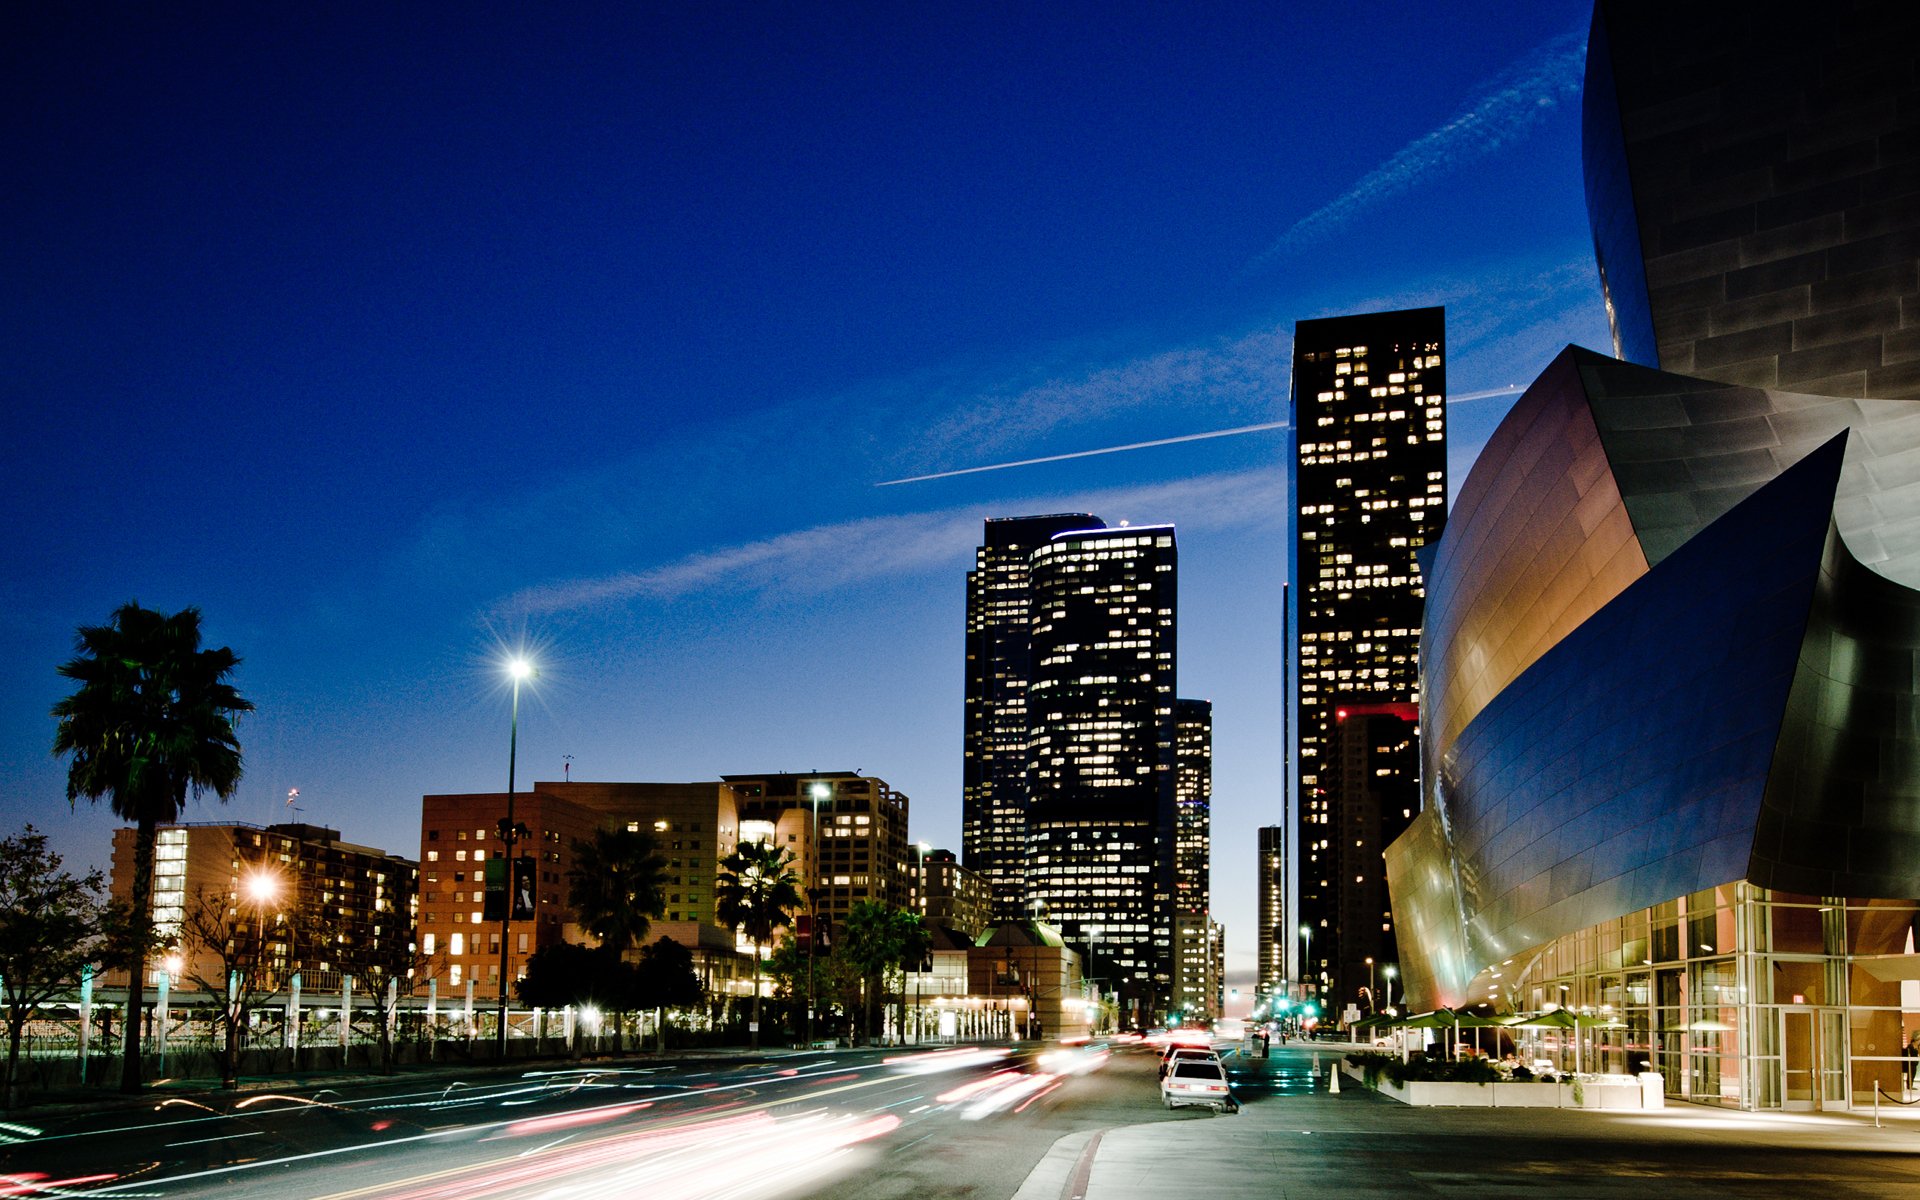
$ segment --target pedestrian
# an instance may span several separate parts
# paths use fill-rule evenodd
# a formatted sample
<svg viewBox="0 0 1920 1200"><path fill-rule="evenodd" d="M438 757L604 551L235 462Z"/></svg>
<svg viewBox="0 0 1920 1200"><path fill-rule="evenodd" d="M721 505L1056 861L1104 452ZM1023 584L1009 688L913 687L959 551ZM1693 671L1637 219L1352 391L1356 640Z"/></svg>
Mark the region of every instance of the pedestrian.
<svg viewBox="0 0 1920 1200"><path fill-rule="evenodd" d="M1913 1088L1916 1075L1916 1067L1920 1065L1920 1032L1916 1032L1902 1046L1903 1091Z"/></svg>

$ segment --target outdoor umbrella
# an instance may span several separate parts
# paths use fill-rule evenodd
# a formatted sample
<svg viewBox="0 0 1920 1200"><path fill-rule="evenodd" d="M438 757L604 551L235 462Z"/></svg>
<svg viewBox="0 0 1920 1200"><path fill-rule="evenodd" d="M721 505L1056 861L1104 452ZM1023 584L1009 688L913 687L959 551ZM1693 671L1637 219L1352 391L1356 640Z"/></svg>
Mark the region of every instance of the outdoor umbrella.
<svg viewBox="0 0 1920 1200"><path fill-rule="evenodd" d="M1483 1028L1505 1028L1508 1022L1503 1018L1491 1016L1484 1016L1468 1012L1456 1012L1456 1045L1458 1041L1458 1029L1471 1029L1475 1031L1476 1050L1485 1053L1481 1045L1478 1031Z"/></svg>
<svg viewBox="0 0 1920 1200"><path fill-rule="evenodd" d="M1532 1029L1557 1029L1573 1031L1575 1066L1576 1075L1582 1071L1580 1030L1625 1028L1624 1023L1610 1017L1581 1015L1565 1008L1543 1013L1519 1016L1504 1022L1509 1028Z"/></svg>

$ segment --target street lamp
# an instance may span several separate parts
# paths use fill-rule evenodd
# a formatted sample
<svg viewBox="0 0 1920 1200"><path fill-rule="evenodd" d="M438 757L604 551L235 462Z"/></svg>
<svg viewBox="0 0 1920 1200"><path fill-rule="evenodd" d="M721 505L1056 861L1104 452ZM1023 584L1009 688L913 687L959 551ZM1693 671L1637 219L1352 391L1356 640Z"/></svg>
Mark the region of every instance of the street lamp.
<svg viewBox="0 0 1920 1200"><path fill-rule="evenodd" d="M248 896L252 901L256 909L255 971L256 975L254 987L259 988L263 983L265 957L264 920L267 908L278 895L281 887L280 878L274 873L263 868L255 871L248 876L245 887Z"/></svg>
<svg viewBox="0 0 1920 1200"><path fill-rule="evenodd" d="M816 947L820 931L818 898L820 877L819 818L819 803L831 795L832 787L823 781L815 781L807 788L812 810L810 830L810 850L808 904L809 909L807 1004L805 1041L810 1047L813 1039L816 998L815 965Z"/></svg>
<svg viewBox="0 0 1920 1200"><path fill-rule="evenodd" d="M517 711L521 684L535 674L534 666L524 657L514 656L505 666L512 683L509 762L509 784L506 803L506 814L498 829L504 844L504 902L501 913L500 948L499 1010L497 1040L500 1059L504 1061L507 1050L510 975L509 967L510 926L515 902L514 849L519 830L514 820L515 774L517 754Z"/></svg>
<svg viewBox="0 0 1920 1200"><path fill-rule="evenodd" d="M1299 931L1303 941L1302 978L1304 983L1311 970L1310 950L1312 929L1310 925L1302 924Z"/></svg>
<svg viewBox="0 0 1920 1200"><path fill-rule="evenodd" d="M1364 961L1369 968L1369 978L1368 995L1370 1010L1374 1008L1377 991L1377 980L1375 976L1375 959L1369 955Z"/></svg>
<svg viewBox="0 0 1920 1200"><path fill-rule="evenodd" d="M1385 997L1386 1001L1386 1006L1390 1011L1392 1007L1391 989L1393 980L1397 973L1396 965L1389 964L1384 967L1384 971L1387 981Z"/></svg>

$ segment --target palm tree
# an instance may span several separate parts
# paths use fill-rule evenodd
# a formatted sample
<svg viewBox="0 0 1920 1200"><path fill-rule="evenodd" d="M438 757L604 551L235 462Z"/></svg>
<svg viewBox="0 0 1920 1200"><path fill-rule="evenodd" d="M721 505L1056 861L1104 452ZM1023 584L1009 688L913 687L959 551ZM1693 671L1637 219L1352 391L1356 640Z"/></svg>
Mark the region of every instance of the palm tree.
<svg viewBox="0 0 1920 1200"><path fill-rule="evenodd" d="M793 910L803 905L791 853L770 843L744 843L721 861L716 888L716 914L723 923L743 931L753 947L754 981L749 1048L757 1050L761 1004L761 948L771 941L775 929L787 924Z"/></svg>
<svg viewBox="0 0 1920 1200"><path fill-rule="evenodd" d="M572 842L574 865L568 872L568 903L576 912L581 926L618 956L646 938L652 919L660 917L665 909L666 859L661 855L659 843L649 834L629 829L597 829L590 840Z"/></svg>
<svg viewBox="0 0 1920 1200"><path fill-rule="evenodd" d="M904 1033L904 967L910 961L918 964L930 943L924 925L917 915L876 900L864 900L852 905L846 926L844 950L864 982L872 988L861 1005L862 1039L871 1041L871 1018L876 1001L883 1001L887 977L900 971L903 985L899 1027Z"/></svg>
<svg viewBox="0 0 1920 1200"><path fill-rule="evenodd" d="M201 649L200 610L190 607L170 616L129 603L114 611L108 625L79 627L75 641L76 657L57 668L60 674L79 683L78 690L52 707L58 722L53 749L55 756L69 756L68 789L69 803L108 796L114 815L135 824L129 993L124 1043L122 1091L138 1091L141 1085L139 1021L144 1004L145 964L151 941L152 865L157 825L179 820L188 796L211 792L224 801L232 796L242 775L242 756L232 723L237 714L254 710L227 680L240 661L230 648Z"/></svg>

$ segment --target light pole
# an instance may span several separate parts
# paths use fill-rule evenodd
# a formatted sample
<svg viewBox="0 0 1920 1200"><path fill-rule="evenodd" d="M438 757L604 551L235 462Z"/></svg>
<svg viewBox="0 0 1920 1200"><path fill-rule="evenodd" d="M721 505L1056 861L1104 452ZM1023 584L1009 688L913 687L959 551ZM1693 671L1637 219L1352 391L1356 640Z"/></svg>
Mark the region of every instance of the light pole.
<svg viewBox="0 0 1920 1200"><path fill-rule="evenodd" d="M265 948L264 935L264 920L267 907L278 895L281 883L275 874L263 868L249 875L246 885L247 892L256 909L255 971L256 975L255 987L260 988L264 981Z"/></svg>
<svg viewBox="0 0 1920 1200"><path fill-rule="evenodd" d="M809 881L808 898L808 963L806 1030L805 1041L809 1047L813 1042L814 1016L816 1001L815 958L819 931L818 896L820 879L819 806L821 801L831 795L831 786L823 781L815 781L807 788L811 805Z"/></svg>
<svg viewBox="0 0 1920 1200"><path fill-rule="evenodd" d="M1369 978L1368 995L1370 1010L1375 1009L1375 998L1377 994L1377 980L1375 976L1375 959L1369 955L1365 960L1369 968Z"/></svg>
<svg viewBox="0 0 1920 1200"><path fill-rule="evenodd" d="M1311 969L1310 950L1312 929L1310 925L1302 924L1299 929L1303 942L1302 976L1303 980L1303 994L1305 981L1310 977L1314 978L1317 984L1317 974L1310 975Z"/></svg>
<svg viewBox="0 0 1920 1200"><path fill-rule="evenodd" d="M1384 967L1384 972L1387 981L1385 997L1387 1010L1391 1011L1392 1005L1391 989L1393 980L1398 971L1394 964L1389 964Z"/></svg>
<svg viewBox="0 0 1920 1200"><path fill-rule="evenodd" d="M500 825L500 835L504 844L504 903L501 911L499 1002L497 1041L500 1060L506 1058L510 983L509 964L510 928L515 902L514 849L518 831L514 818L515 772L517 753L517 712L521 683L534 674L534 668L526 658L516 656L507 663L507 671L512 683L509 764L509 781L505 816Z"/></svg>

